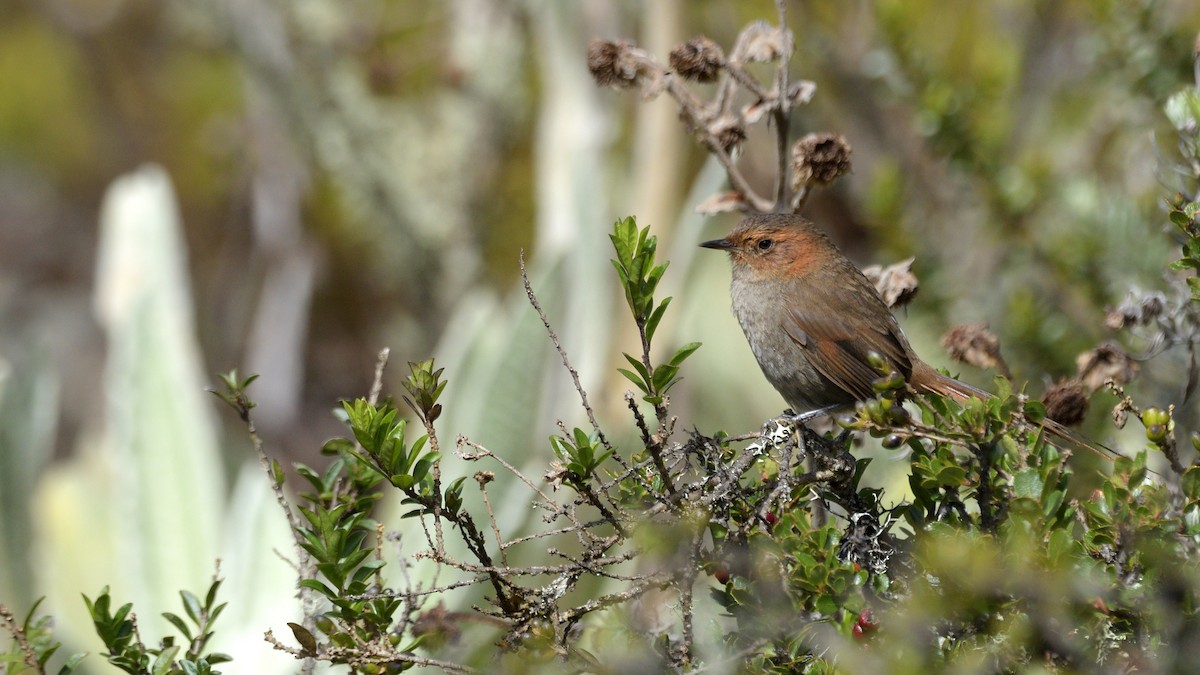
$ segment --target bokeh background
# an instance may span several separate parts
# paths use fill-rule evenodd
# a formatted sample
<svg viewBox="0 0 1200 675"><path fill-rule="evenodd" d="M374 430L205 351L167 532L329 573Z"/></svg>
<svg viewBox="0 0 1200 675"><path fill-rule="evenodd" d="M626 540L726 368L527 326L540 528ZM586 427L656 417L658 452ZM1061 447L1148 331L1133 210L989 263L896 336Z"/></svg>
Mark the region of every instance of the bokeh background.
<svg viewBox="0 0 1200 675"><path fill-rule="evenodd" d="M637 342L608 262L607 234L614 219L631 214L652 227L670 264L664 291L677 297L659 338L663 350L703 340L673 397L681 427L749 431L783 406L757 370L728 308L726 261L694 246L730 228L734 217L700 218L692 209L722 185L722 173L681 129L671 102L595 87L583 60L589 39L629 37L664 60L671 46L701 32L727 47L746 21L775 18L773 3L720 0L587 1L525 0L11 0L0 7L0 599L20 613L44 594L70 649L91 649L78 596L107 584L150 616L170 609L179 588L202 591L220 555L231 604L221 646L238 657L236 673L287 667L260 642L262 628L291 620L288 569L271 550L288 551L287 538L236 418L201 391L230 367L261 374L252 389L259 429L274 457L320 465L319 445L341 429L330 412L337 400L366 394L379 348L392 349L386 389L397 392L405 361L434 357L448 369L442 436L465 434L533 471L551 458L545 436L582 417L572 387L520 286L518 256L524 250L532 282L604 421L627 428L618 365ZM852 3L788 2L798 50L791 72L818 84L814 102L794 115L792 132L835 131L854 147L854 172L810 199L805 209L862 265L915 257L922 290L901 320L920 353L937 365L951 366L936 338L955 323L989 322L1018 378L1036 395L1054 379L1074 374L1074 356L1109 338L1103 311L1136 289L1160 289L1172 249L1159 203L1170 187L1171 132L1161 105L1190 80L1200 6L1186 0L987 0L949 5L931 0L866 0ZM1161 405L1180 400L1185 355L1168 354L1133 385L1139 396ZM753 182L769 181L775 163L766 133L751 133L742 162ZM1099 400L1086 428L1099 439L1114 436ZM964 377L986 386L992 374L965 368Z"/></svg>

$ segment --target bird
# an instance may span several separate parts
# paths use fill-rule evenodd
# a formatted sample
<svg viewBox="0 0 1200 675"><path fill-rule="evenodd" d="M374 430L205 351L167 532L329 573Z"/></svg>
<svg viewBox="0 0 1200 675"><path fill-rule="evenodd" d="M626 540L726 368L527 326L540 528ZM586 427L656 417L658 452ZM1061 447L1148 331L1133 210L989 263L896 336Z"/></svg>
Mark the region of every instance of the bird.
<svg viewBox="0 0 1200 675"><path fill-rule="evenodd" d="M973 398L988 399L991 393L937 371L916 354L894 316L873 285L816 225L798 214L752 214L741 221L725 238L700 243L703 247L727 252L732 263L731 306L765 377L782 396L800 422L849 407L876 396L874 384L883 374L871 363L881 358L918 393L934 394L964 402ZM1049 418L1042 423L1053 434L1108 456Z"/></svg>

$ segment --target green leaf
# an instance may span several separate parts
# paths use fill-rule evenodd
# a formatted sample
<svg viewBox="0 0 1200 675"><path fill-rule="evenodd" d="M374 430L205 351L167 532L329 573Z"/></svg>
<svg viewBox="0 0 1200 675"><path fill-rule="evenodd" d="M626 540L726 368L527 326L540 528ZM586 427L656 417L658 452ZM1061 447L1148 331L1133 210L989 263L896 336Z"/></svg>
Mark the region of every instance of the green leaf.
<svg viewBox="0 0 1200 675"><path fill-rule="evenodd" d="M177 645L162 650L155 660L151 668L151 672L155 675L161 675L169 672L174 658L180 649Z"/></svg>
<svg viewBox="0 0 1200 675"><path fill-rule="evenodd" d="M298 583L302 587L314 590L331 599L338 597L338 593L322 582L316 579L303 579Z"/></svg>
<svg viewBox="0 0 1200 675"><path fill-rule="evenodd" d="M202 608L198 597L186 590L181 590L180 594L185 610L194 623L199 624Z"/></svg>
<svg viewBox="0 0 1200 675"><path fill-rule="evenodd" d="M667 308L673 298L669 296L662 300L650 315L647 320L645 329L647 342L651 342L659 324L664 315Z"/></svg>
<svg viewBox="0 0 1200 675"><path fill-rule="evenodd" d="M669 362L672 366L679 366L692 354L702 346L702 342L692 342L686 344L679 348Z"/></svg>
<svg viewBox="0 0 1200 675"><path fill-rule="evenodd" d="M417 462L412 472L412 476L416 482L421 482L428 473L430 467L441 458L439 453L430 453Z"/></svg>
<svg viewBox="0 0 1200 675"><path fill-rule="evenodd" d="M666 390L673 379L679 371L679 367L669 364L664 364L655 368L652 380L653 390L659 393L663 393Z"/></svg>
<svg viewBox="0 0 1200 675"><path fill-rule="evenodd" d="M1060 490L1053 490L1043 499L1043 516L1049 518L1053 516L1061 505L1065 497L1065 493Z"/></svg>
<svg viewBox="0 0 1200 675"><path fill-rule="evenodd" d="M1185 470L1181 478L1181 487L1184 495L1193 500L1200 499L1200 466L1191 466Z"/></svg>
<svg viewBox="0 0 1200 675"><path fill-rule="evenodd" d="M182 619L176 614L168 612L163 612L162 616L169 621L172 625L176 627L187 641L192 641L193 637L190 630Z"/></svg>
<svg viewBox="0 0 1200 675"><path fill-rule="evenodd" d="M937 485L945 487L955 487L960 486L965 482L966 476L965 470L958 466L947 466L938 471L936 478Z"/></svg>
<svg viewBox="0 0 1200 675"><path fill-rule="evenodd" d="M1044 485L1042 478L1038 470L1032 468L1028 468L1017 473L1013 478L1013 493L1015 497L1023 497L1038 500L1041 498Z"/></svg>
<svg viewBox="0 0 1200 675"><path fill-rule="evenodd" d="M1130 473L1127 483L1130 488L1135 488L1141 485L1147 477L1148 471L1143 460L1142 462L1135 464ZM1145 456L1141 454L1141 458L1144 460Z"/></svg>
<svg viewBox="0 0 1200 675"><path fill-rule="evenodd" d="M1200 532L1200 501L1192 500L1183 508L1183 520L1185 532L1192 536L1197 536Z"/></svg>
<svg viewBox="0 0 1200 675"><path fill-rule="evenodd" d="M321 453L325 455L337 455L354 451L354 443L349 439L342 437L327 440L321 449Z"/></svg>
<svg viewBox="0 0 1200 675"><path fill-rule="evenodd" d="M573 431L574 442L576 447L581 449L586 448L590 448L593 444L588 433L581 428L575 427Z"/></svg>
<svg viewBox="0 0 1200 675"><path fill-rule="evenodd" d="M647 388L643 380L636 374L628 369L618 368L618 372L622 374L627 379L642 391L647 393Z"/></svg>
<svg viewBox="0 0 1200 675"><path fill-rule="evenodd" d="M211 610L209 616L209 625L213 624L223 611L229 603L222 603Z"/></svg>
<svg viewBox="0 0 1200 675"><path fill-rule="evenodd" d="M651 382L651 375L646 366L640 360L633 357L627 353L623 353L624 358L632 365L634 369L642 378L643 382L647 383Z"/></svg>
<svg viewBox="0 0 1200 675"><path fill-rule="evenodd" d="M657 285L661 279L669 265L669 261L664 261L663 263L654 267L647 276L647 292L651 293L656 289Z"/></svg>
<svg viewBox="0 0 1200 675"><path fill-rule="evenodd" d="M59 675L65 675L73 672L88 654L87 652L78 652L70 656L59 671Z"/></svg>
<svg viewBox="0 0 1200 675"><path fill-rule="evenodd" d="M827 594L823 594L818 596L814 604L816 611L823 615L828 616L835 614L838 609L838 604L836 600L833 596Z"/></svg>
<svg viewBox="0 0 1200 675"><path fill-rule="evenodd" d="M213 608L217 593L223 580L218 578L211 584L206 596L204 606L207 610ZM210 621L212 620L210 616Z"/></svg>

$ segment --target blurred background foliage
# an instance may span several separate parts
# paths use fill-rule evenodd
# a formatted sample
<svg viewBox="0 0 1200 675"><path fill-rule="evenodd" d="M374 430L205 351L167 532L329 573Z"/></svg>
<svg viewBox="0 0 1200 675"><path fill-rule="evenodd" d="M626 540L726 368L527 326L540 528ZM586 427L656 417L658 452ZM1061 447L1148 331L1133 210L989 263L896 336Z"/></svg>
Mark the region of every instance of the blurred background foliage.
<svg viewBox="0 0 1200 675"><path fill-rule="evenodd" d="M769 2L689 1L415 0L27 0L0 3L0 531L0 596L20 608L55 585L74 603L80 590L46 576L75 547L126 550L120 528L79 526L41 482L48 467L74 474L79 509L97 501L108 478L87 468L88 451L115 427L157 418L151 402L194 394L207 373L234 367L262 374L254 389L260 428L276 456L313 462L323 439L341 431L330 410L336 400L365 393L377 349L387 344L399 361L436 356L449 381L440 429L466 434L517 461L546 462L554 418L579 416L569 382L518 284L518 252L525 249L533 283L603 418L624 413L616 361L637 342L632 326L611 320L618 302L605 237L613 220L632 213L660 236L677 314L663 329L662 348L704 340L674 396L685 424L745 431L778 412L783 403L761 378L727 305L725 261L697 254L694 244L732 225L732 217L705 224L691 209L720 185L721 175L679 127L672 104L596 89L583 64L588 39L630 37L662 59L674 44L700 32L727 46L747 21L774 16ZM792 74L817 82L815 101L794 117L795 132L841 132L854 147L854 173L810 199L806 209L861 265L915 256L923 290L902 321L919 351L935 365L950 365L935 340L952 323L986 321L1018 378L1034 392L1074 370L1074 356L1108 338L1103 314L1132 288L1158 288L1174 247L1164 232L1159 154L1155 134L1170 130L1160 108L1190 78L1200 6L1187 0L991 0L947 6L932 0L870 0L856 3L793 2L787 11L799 47ZM185 307L176 388L131 394L112 385L137 364L96 312L101 200L114 180L150 162L161 166L177 201L181 253L174 273L195 307ZM166 434L217 452L210 489L236 484L246 445L237 427L222 431L206 406L183 408ZM1179 402L1185 354L1158 358L1131 390L1147 402ZM751 136L742 163L753 182L773 175L769 138ZM204 588L215 542L198 548L192 590ZM1097 411L1087 430L1103 440L1115 432ZM223 498L211 496L209 527L227 516ZM1194 404L1177 418L1191 429L1198 422ZM990 374L968 371L965 378L987 385ZM132 400L152 407L120 417Z"/></svg>

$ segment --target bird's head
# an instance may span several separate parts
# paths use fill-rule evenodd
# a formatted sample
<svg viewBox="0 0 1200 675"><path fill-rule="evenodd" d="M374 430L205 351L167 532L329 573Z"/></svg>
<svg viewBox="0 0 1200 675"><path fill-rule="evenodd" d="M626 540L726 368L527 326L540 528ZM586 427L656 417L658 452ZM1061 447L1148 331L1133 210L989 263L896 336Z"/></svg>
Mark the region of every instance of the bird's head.
<svg viewBox="0 0 1200 675"><path fill-rule="evenodd" d="M728 252L735 271L761 277L788 276L805 276L836 252L831 242L805 218L792 214L762 214L746 217L726 238L700 243L702 247Z"/></svg>

